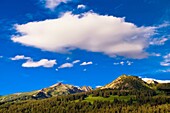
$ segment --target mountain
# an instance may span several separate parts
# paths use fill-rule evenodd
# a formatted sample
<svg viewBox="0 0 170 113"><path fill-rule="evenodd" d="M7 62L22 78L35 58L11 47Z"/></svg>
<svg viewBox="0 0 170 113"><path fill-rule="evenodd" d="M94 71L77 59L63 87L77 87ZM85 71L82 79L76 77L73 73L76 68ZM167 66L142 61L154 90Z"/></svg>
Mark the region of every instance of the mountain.
<svg viewBox="0 0 170 113"><path fill-rule="evenodd" d="M152 84L157 85L159 83L157 81L153 80L148 80L146 81L148 84Z"/></svg>
<svg viewBox="0 0 170 113"><path fill-rule="evenodd" d="M112 82L104 86L100 89L94 90L89 86L77 87L71 85L59 83L53 85L47 88L43 88L43 89L32 92L24 93L19 93L2 97L0 99L7 99L0 102L0 113L57 113L109 113L119 113L117 112L126 113L132 112L134 113L141 112L145 113L149 111L150 112L170 113L169 107L170 109L170 84L168 83L165 84L159 83L155 86L153 83L149 84L136 76L132 76L122 75ZM72 93L74 95L68 95ZM59 95L65 95L63 96L57 96Z"/></svg>
<svg viewBox="0 0 170 113"><path fill-rule="evenodd" d="M0 97L0 102L7 102L12 101L25 100L40 99L52 97L57 96L63 95L67 95L76 93L89 91L93 89L92 88L87 86L85 87L86 86L82 87L82 88L71 85L60 83L56 83L58 84L55 84L49 87L34 91L25 93L18 93L10 95Z"/></svg>
<svg viewBox="0 0 170 113"><path fill-rule="evenodd" d="M169 96L170 94L170 83L160 83L156 85L157 90L166 92Z"/></svg>
<svg viewBox="0 0 170 113"><path fill-rule="evenodd" d="M82 90L86 92L92 91L93 90L92 87L88 86L85 86L81 87Z"/></svg>
<svg viewBox="0 0 170 113"><path fill-rule="evenodd" d="M55 84L47 88L44 88L39 91L42 92L48 97L56 96L61 95L66 95L80 92L84 92L85 91L80 88L72 85L71 85L60 83L56 83L58 84Z"/></svg>
<svg viewBox="0 0 170 113"><path fill-rule="evenodd" d="M7 102L25 100L35 100L47 98L63 95L67 95L72 94L83 92L91 92L93 91L92 87L88 86L78 87L72 85L60 83L58 83L49 87L34 91L25 93L18 93L10 95L5 96L1 96L0 98L0 102ZM136 76L133 76L123 75L117 78L117 79L106 85L97 89L101 90L106 89L123 90L151 90L155 91L158 90L167 92L167 94L170 94L169 89L170 89L170 85L169 83L165 84L162 83L162 84L155 81L148 81L146 82L144 81L140 78Z"/></svg>
<svg viewBox="0 0 170 113"><path fill-rule="evenodd" d="M123 75L117 78L117 79L110 83L102 87L99 88L102 89L109 89L124 90L142 90L151 89L149 85L140 78L136 76L131 76Z"/></svg>

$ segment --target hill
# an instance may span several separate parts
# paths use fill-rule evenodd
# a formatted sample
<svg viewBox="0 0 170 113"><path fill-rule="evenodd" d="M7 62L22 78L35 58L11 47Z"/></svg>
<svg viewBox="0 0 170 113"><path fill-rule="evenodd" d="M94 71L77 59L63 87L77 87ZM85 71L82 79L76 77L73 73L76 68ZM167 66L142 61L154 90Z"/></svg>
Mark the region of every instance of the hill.
<svg viewBox="0 0 170 113"><path fill-rule="evenodd" d="M136 76L131 76L123 75L117 78L117 79L110 83L102 87L99 88L102 89L109 89L124 90L148 90L152 88L144 81L140 78Z"/></svg>

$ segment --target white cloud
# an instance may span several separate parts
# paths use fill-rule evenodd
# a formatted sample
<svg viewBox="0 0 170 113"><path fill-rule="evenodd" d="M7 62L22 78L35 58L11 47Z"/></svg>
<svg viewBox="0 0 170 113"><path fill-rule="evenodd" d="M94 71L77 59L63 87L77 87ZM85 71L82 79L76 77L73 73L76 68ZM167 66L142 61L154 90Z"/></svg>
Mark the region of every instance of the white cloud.
<svg viewBox="0 0 170 113"><path fill-rule="evenodd" d="M75 64L80 62L80 60L76 60L71 63L65 63L58 67L59 68L55 70L58 70L62 68L70 68L74 67Z"/></svg>
<svg viewBox="0 0 170 113"><path fill-rule="evenodd" d="M23 55L17 55L14 57L9 59L14 60L28 60L26 62L22 64L22 67L30 68L31 67L33 68L38 67L42 67L40 66L48 68L52 67L56 64L57 64L56 60L41 59L40 61L32 61L34 60L30 57L26 57Z"/></svg>
<svg viewBox="0 0 170 113"><path fill-rule="evenodd" d="M149 55L152 56L160 57L162 55L159 53L153 53Z"/></svg>
<svg viewBox="0 0 170 113"><path fill-rule="evenodd" d="M62 64L59 68L58 66L59 69L64 68L70 68L74 66L72 63L66 63Z"/></svg>
<svg viewBox="0 0 170 113"><path fill-rule="evenodd" d="M164 45L167 40L168 42L168 38L154 38L150 43L150 45Z"/></svg>
<svg viewBox="0 0 170 113"><path fill-rule="evenodd" d="M151 78L143 78L141 79L147 82L149 80L153 80L158 82L159 83L170 83L170 80L159 80Z"/></svg>
<svg viewBox="0 0 170 113"><path fill-rule="evenodd" d="M45 0L46 2L46 8L48 8L52 10L62 3L66 3L72 0Z"/></svg>
<svg viewBox="0 0 170 113"><path fill-rule="evenodd" d="M67 57L66 60L70 60L70 57Z"/></svg>
<svg viewBox="0 0 170 113"><path fill-rule="evenodd" d="M168 70L159 70L162 72L169 73L170 71L170 69L166 69Z"/></svg>
<svg viewBox="0 0 170 113"><path fill-rule="evenodd" d="M96 86L96 88L99 88L104 86Z"/></svg>
<svg viewBox="0 0 170 113"><path fill-rule="evenodd" d="M88 69L83 69L84 72L88 71L86 70Z"/></svg>
<svg viewBox="0 0 170 113"><path fill-rule="evenodd" d="M42 67L40 66L48 68L53 67L56 63L57 65L56 60L40 59L42 60L38 61L29 60L21 65L23 66L21 67L27 67L28 68L32 67L33 68L38 67Z"/></svg>
<svg viewBox="0 0 170 113"><path fill-rule="evenodd" d="M31 60L31 58L30 57L26 57L23 55L17 55L14 57L9 59L14 60Z"/></svg>
<svg viewBox="0 0 170 113"><path fill-rule="evenodd" d="M170 53L168 54L164 56L163 55L164 61L159 64L162 66L170 66Z"/></svg>
<svg viewBox="0 0 170 113"><path fill-rule="evenodd" d="M119 65L121 63L115 63L117 62L113 63L115 65Z"/></svg>
<svg viewBox="0 0 170 113"><path fill-rule="evenodd" d="M83 66L88 65L92 65L94 63L90 61L91 62L84 62L79 65Z"/></svg>
<svg viewBox="0 0 170 113"><path fill-rule="evenodd" d="M75 64L81 62L79 61L81 60L76 60L71 63Z"/></svg>
<svg viewBox="0 0 170 113"><path fill-rule="evenodd" d="M170 53L166 55L162 58L169 59L170 59Z"/></svg>
<svg viewBox="0 0 170 113"><path fill-rule="evenodd" d="M129 61L125 62L128 64L126 65L130 65L129 66L133 64L133 62Z"/></svg>
<svg viewBox="0 0 170 113"><path fill-rule="evenodd" d="M110 56L123 56L129 58L139 59L147 57L148 54L144 51L149 45L148 38L154 34L156 27L138 27L132 23L125 22L124 18L120 18L112 16L104 15L100 15L95 13L89 12L84 14L74 15L69 12L64 14L63 16L57 19L51 19L43 21L37 22L30 22L26 24L20 25L16 25L16 30L22 35L12 37L13 42L21 43L21 44L38 48L49 51L58 52L67 52L71 49L72 50L76 48L93 52L100 52Z"/></svg>
<svg viewBox="0 0 170 113"><path fill-rule="evenodd" d="M123 60L121 63L120 61L120 65L124 65L124 64Z"/></svg>
<svg viewBox="0 0 170 113"><path fill-rule="evenodd" d="M122 61L120 62L116 62L112 64L115 65L122 65L122 66L126 64L126 65L130 66L134 63L130 61L128 61L124 62L126 61Z"/></svg>
<svg viewBox="0 0 170 113"><path fill-rule="evenodd" d="M0 58L3 58L3 56L0 56Z"/></svg>
<svg viewBox="0 0 170 113"><path fill-rule="evenodd" d="M81 4L77 6L77 9L85 9L87 7L85 5Z"/></svg>
<svg viewBox="0 0 170 113"><path fill-rule="evenodd" d="M168 62L161 62L160 65L163 66L170 66L170 61Z"/></svg>

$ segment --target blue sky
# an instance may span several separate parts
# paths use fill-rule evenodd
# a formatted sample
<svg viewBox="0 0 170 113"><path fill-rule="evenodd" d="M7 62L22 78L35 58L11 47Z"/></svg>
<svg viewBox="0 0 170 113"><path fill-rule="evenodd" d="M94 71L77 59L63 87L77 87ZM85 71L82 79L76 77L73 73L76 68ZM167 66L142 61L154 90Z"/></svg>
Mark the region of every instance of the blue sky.
<svg viewBox="0 0 170 113"><path fill-rule="evenodd" d="M94 87L107 84L122 74L126 74L139 76L143 78L151 78L164 81L166 80L170 80L170 40L169 42L170 36L170 0L119 0L120 1L114 0L90 0L86 1L80 0L29 0L25 1L21 0L1 0L0 3L0 43L0 70L1 74L0 85L0 95L4 95L13 93L30 91L47 87L60 81L64 83L71 84L78 86L88 85Z"/></svg>

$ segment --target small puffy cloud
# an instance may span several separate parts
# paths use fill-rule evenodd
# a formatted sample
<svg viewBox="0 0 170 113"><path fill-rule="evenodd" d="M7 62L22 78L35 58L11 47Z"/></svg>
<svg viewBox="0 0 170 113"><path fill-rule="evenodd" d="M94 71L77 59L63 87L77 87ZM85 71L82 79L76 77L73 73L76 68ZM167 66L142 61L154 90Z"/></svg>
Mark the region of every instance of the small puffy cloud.
<svg viewBox="0 0 170 113"><path fill-rule="evenodd" d="M70 60L70 57L67 57L66 60Z"/></svg>
<svg viewBox="0 0 170 113"><path fill-rule="evenodd" d="M160 70L161 72L168 73L170 72L170 69L166 69L168 70Z"/></svg>
<svg viewBox="0 0 170 113"><path fill-rule="evenodd" d="M0 56L0 58L3 58L3 56Z"/></svg>
<svg viewBox="0 0 170 113"><path fill-rule="evenodd" d="M96 86L96 88L100 88L104 86Z"/></svg>
<svg viewBox="0 0 170 113"><path fill-rule="evenodd" d="M26 62L22 64L22 67L30 68L31 67L33 68L38 67L42 67L40 66L48 68L53 67L56 63L57 65L56 60L40 59L42 60L38 61L29 60Z"/></svg>
<svg viewBox="0 0 170 113"><path fill-rule="evenodd" d="M88 71L86 70L88 69L83 69L84 72Z"/></svg>
<svg viewBox="0 0 170 113"><path fill-rule="evenodd" d="M170 59L170 53L166 55L162 58L166 59Z"/></svg>
<svg viewBox="0 0 170 113"><path fill-rule="evenodd" d="M151 78L143 78L141 79L147 82L149 80L153 80L158 82L159 83L170 83L170 80L159 80Z"/></svg>
<svg viewBox="0 0 170 113"><path fill-rule="evenodd" d="M129 61L125 62L128 64L126 65L130 65L129 66L133 64L133 62Z"/></svg>
<svg viewBox="0 0 170 113"><path fill-rule="evenodd" d="M146 49L149 45L148 39L155 34L156 27L150 27L152 26L144 27L145 26L139 27L132 23L126 22L124 18L117 17L105 15L100 15L95 13L89 12L82 14L75 15L69 12L67 12L62 16L56 19L51 19L43 21L35 22L31 22L21 25L16 25L15 27L17 31L21 35L16 35L11 38L13 42L21 43L21 44L38 48L49 51L56 52L60 52L64 53L66 52L70 52L70 50L78 49L85 50L93 52L99 52L107 55L111 57L122 56L128 58L139 59L144 58L148 56Z"/></svg>
<svg viewBox="0 0 170 113"><path fill-rule="evenodd" d="M162 55L159 53L153 53L149 55L152 56L160 57Z"/></svg>
<svg viewBox="0 0 170 113"><path fill-rule="evenodd" d="M168 38L154 38L150 43L150 45L164 45L167 40L168 42Z"/></svg>
<svg viewBox="0 0 170 113"><path fill-rule="evenodd" d="M160 65L163 66L170 66L170 61L163 61L165 62L161 62Z"/></svg>
<svg viewBox="0 0 170 113"><path fill-rule="evenodd" d="M58 67L59 68L55 70L58 70L64 68L70 68L74 67L74 65L80 62L80 60L76 60L71 63L65 63Z"/></svg>
<svg viewBox="0 0 170 113"><path fill-rule="evenodd" d="M74 66L72 63L65 63L58 67L59 69L64 68L70 68Z"/></svg>
<svg viewBox="0 0 170 113"><path fill-rule="evenodd" d="M85 5L81 4L77 6L77 9L85 9L87 7Z"/></svg>
<svg viewBox="0 0 170 113"><path fill-rule="evenodd" d="M116 62L112 64L115 65L122 65L122 66L126 64L127 65L129 66L133 64L133 62L129 61L124 62L126 61L122 61L120 62Z"/></svg>
<svg viewBox="0 0 170 113"><path fill-rule="evenodd" d="M170 53L168 54L164 56L163 55L164 61L163 61L159 64L162 66L170 66Z"/></svg>
<svg viewBox="0 0 170 113"><path fill-rule="evenodd" d="M79 61L81 60L76 60L71 63L75 64L81 62Z"/></svg>
<svg viewBox="0 0 170 113"><path fill-rule="evenodd" d="M31 60L31 58L30 57L26 57L23 55L17 55L14 57L9 59L14 60Z"/></svg>
<svg viewBox="0 0 170 113"><path fill-rule="evenodd" d="M62 3L66 3L72 0L45 0L46 4L46 6L45 4L46 8L48 8L52 10L56 8L56 7Z"/></svg>
<svg viewBox="0 0 170 113"><path fill-rule="evenodd" d="M84 62L79 65L83 66L88 65L92 65L94 63L90 61L91 62Z"/></svg>
<svg viewBox="0 0 170 113"><path fill-rule="evenodd" d="M117 62L113 63L115 65L119 65L121 63L115 63Z"/></svg>
<svg viewBox="0 0 170 113"><path fill-rule="evenodd" d="M34 60L30 57L27 57L23 55L17 55L14 57L9 59L14 60L26 60L26 62L22 64L22 67L31 68L40 67L44 67L48 68L52 67L56 64L57 64L56 60L41 59L40 61L32 61Z"/></svg>
<svg viewBox="0 0 170 113"><path fill-rule="evenodd" d="M120 62L121 65L125 65L124 64L123 60L122 62Z"/></svg>

